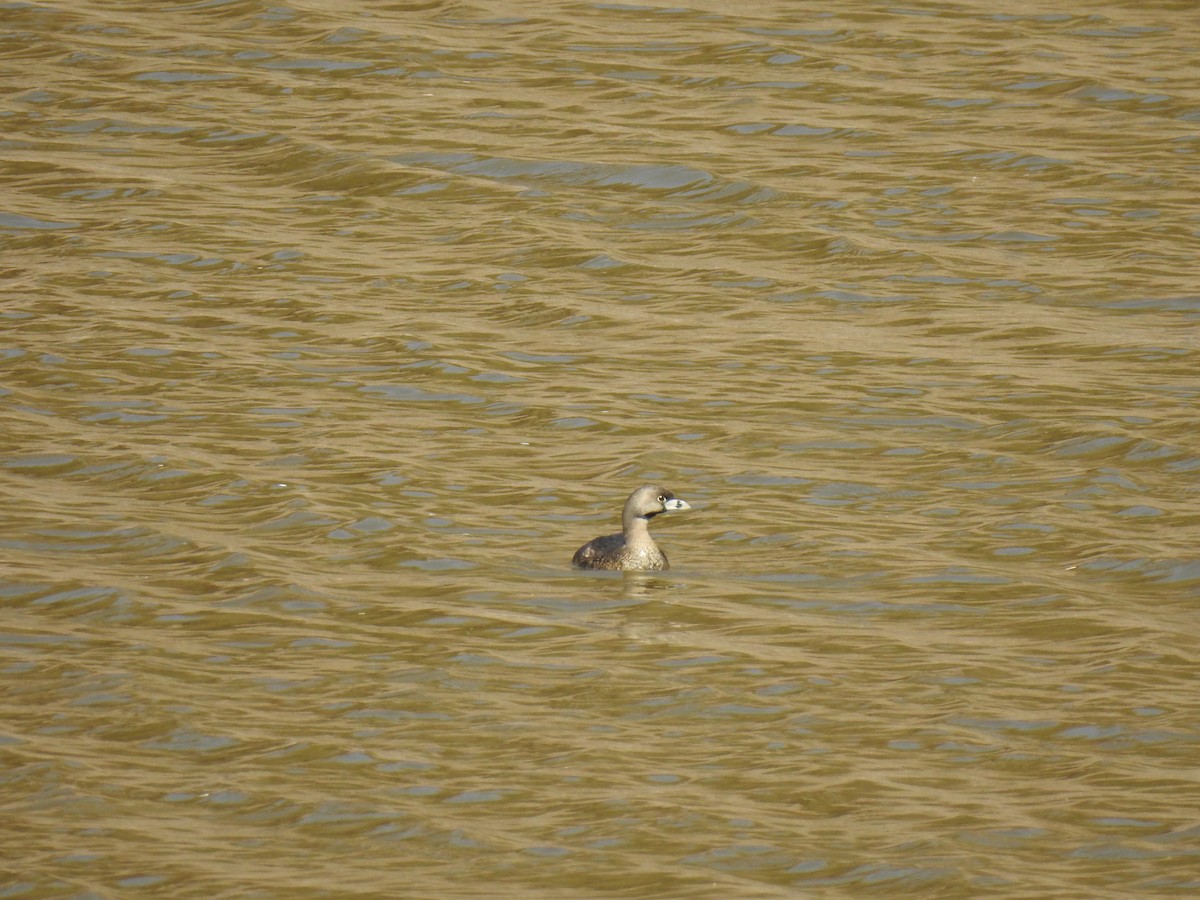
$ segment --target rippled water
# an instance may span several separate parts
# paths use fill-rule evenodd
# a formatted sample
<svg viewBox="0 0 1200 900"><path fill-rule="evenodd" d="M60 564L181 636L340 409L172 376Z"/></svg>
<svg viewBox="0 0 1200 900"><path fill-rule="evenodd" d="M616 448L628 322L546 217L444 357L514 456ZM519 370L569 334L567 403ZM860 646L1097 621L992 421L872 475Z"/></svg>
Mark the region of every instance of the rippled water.
<svg viewBox="0 0 1200 900"><path fill-rule="evenodd" d="M87 1L1 4L0 197L0 700L2 897L417 897L1188 896L1200 887L1198 540L1200 25L1192 2L1037 4L740 4L199 2L141 8ZM571 572L576 546L613 528L627 492L655 479L697 507L654 527L676 568L654 577Z"/></svg>

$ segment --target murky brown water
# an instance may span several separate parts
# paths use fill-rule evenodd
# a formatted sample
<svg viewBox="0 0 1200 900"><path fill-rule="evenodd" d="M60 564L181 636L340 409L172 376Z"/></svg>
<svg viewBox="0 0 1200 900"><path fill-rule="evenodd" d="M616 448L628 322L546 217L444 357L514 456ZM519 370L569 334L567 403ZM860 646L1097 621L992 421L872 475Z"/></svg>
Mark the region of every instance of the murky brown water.
<svg viewBox="0 0 1200 900"><path fill-rule="evenodd" d="M1200 21L1191 2L1068 4L738 4L217 2L128 4L1 5L0 198L0 737L1 897L402 897L1183 896L1200 889L1199 418L1200 376ZM582 541L612 528L626 493L659 479L698 509L655 526L676 568L655 578L574 573L567 562Z"/></svg>

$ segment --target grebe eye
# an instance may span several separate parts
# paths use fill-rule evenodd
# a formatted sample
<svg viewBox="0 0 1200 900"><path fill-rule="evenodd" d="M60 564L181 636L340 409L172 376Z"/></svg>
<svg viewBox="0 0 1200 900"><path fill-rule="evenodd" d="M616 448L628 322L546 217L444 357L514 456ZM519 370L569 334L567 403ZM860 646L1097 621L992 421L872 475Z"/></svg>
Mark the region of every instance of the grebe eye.
<svg viewBox="0 0 1200 900"><path fill-rule="evenodd" d="M664 495L659 495L657 499L661 503L665 503L666 499Z"/></svg>

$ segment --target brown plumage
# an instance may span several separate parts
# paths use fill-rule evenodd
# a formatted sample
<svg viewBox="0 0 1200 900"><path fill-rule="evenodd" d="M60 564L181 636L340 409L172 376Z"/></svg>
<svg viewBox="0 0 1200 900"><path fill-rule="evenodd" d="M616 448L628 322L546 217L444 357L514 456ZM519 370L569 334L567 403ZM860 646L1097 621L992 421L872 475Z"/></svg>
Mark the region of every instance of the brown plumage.
<svg viewBox="0 0 1200 900"><path fill-rule="evenodd" d="M646 485L634 491L625 502L622 518L622 532L595 538L582 546L574 555L572 563L576 568L614 570L665 570L669 568L668 560L652 539L648 530L649 521L656 515L665 512L686 510L691 508L689 504L678 498L670 491L651 485Z"/></svg>

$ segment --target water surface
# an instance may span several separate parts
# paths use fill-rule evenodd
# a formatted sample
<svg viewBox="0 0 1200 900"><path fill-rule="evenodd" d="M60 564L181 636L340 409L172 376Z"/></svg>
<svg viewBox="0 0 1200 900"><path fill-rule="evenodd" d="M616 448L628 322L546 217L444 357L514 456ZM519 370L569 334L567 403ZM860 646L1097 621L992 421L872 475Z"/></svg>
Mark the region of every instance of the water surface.
<svg viewBox="0 0 1200 900"><path fill-rule="evenodd" d="M1007 4L809 4L201 2L139 8L84 2L0 5L0 51L9 72L0 104L0 641L5 897L409 897L1190 896L1200 887L1197 667L1200 303L1197 291L1200 28L1191 3ZM642 482L662 481L697 509L654 524L675 568L660 576L572 573L574 548L613 527L625 495Z"/></svg>

